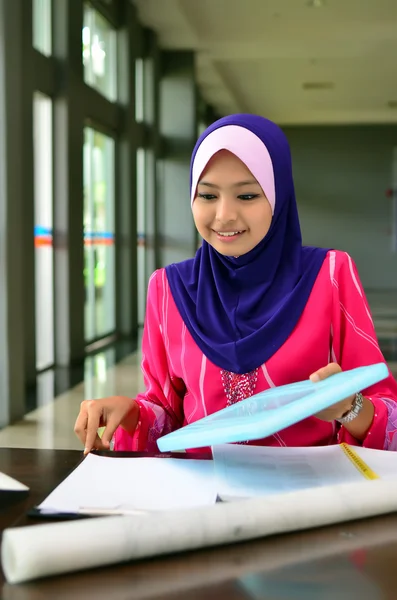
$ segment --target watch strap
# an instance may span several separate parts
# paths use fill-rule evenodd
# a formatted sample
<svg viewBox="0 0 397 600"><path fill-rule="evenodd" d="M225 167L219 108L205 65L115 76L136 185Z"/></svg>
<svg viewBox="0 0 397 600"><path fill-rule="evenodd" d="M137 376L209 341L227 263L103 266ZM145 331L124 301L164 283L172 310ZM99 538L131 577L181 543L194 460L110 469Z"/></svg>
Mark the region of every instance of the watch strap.
<svg viewBox="0 0 397 600"><path fill-rule="evenodd" d="M344 424L350 422L356 418L362 410L364 402L364 398L361 392L358 392L355 396L351 409L340 418L336 419L339 423Z"/></svg>

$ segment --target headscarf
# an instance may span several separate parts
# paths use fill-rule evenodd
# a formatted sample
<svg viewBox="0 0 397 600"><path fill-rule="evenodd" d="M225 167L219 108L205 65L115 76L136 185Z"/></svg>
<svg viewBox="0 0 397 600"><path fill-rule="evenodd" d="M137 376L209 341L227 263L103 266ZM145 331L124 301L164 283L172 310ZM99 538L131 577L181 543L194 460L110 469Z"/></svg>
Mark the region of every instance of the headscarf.
<svg viewBox="0 0 397 600"><path fill-rule="evenodd" d="M204 240L194 258L166 267L166 274L174 301L189 332L207 358L222 369L238 374L249 373L270 359L285 342L296 326L307 302L328 250L314 247L303 247L295 195L289 144L284 134L276 124L262 117L249 114L238 114L222 118L207 128L197 141L191 158L191 200L193 204L199 179L212 156L221 150L229 150L246 165L261 186L272 207L273 219L268 233L250 252L236 258L223 255Z"/></svg>

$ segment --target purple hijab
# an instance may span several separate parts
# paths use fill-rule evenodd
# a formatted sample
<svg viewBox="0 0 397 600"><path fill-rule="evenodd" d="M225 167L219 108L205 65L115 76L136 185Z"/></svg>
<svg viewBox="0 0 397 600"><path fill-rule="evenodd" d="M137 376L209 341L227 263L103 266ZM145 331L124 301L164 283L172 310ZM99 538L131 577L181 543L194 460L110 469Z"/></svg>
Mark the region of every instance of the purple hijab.
<svg viewBox="0 0 397 600"><path fill-rule="evenodd" d="M251 251L237 258L222 255L204 240L194 258L166 267L166 273L174 301L188 330L199 347L209 360L224 370L241 374L250 372L262 365L283 345L294 329L305 307L320 269L327 253L325 249L303 246L295 196L289 145L285 136L278 126L263 117L247 114L238 114L223 118L212 124L199 138L193 151L191 163L191 198L195 197L197 181L210 158L221 149L230 150L244 162L261 185L272 206L273 218L269 231L262 241ZM226 135L226 131L233 132L233 141ZM258 151L258 137L261 143Z"/></svg>

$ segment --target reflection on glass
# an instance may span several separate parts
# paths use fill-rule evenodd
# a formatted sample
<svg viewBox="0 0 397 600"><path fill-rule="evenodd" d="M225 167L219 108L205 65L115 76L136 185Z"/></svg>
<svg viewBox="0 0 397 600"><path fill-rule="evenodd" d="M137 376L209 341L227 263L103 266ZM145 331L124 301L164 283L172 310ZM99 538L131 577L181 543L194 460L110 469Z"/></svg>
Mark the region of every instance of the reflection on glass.
<svg viewBox="0 0 397 600"><path fill-rule="evenodd" d="M53 219L52 142L52 100L40 93L35 93L33 103L34 127L34 208L35 218L34 222L35 250L35 287L36 321L36 366L39 371L52 365L54 361L54 313L53 272Z"/></svg>
<svg viewBox="0 0 397 600"><path fill-rule="evenodd" d="M155 171L156 165L154 152L149 148L145 149L139 148L137 154L137 259L138 285L138 323L141 327L144 322L147 290L149 279L156 267L155 260L155 249L154 245L155 231Z"/></svg>
<svg viewBox="0 0 397 600"><path fill-rule="evenodd" d="M206 130L207 126L203 121L199 121L197 128L198 130L198 137L200 137L202 133Z"/></svg>
<svg viewBox="0 0 397 600"><path fill-rule="evenodd" d="M115 204L114 191L114 139L87 127L85 131L84 152L84 242L85 264L84 274L85 282L85 338L87 342L98 339L114 332L115 328L115 274L114 217Z"/></svg>
<svg viewBox="0 0 397 600"><path fill-rule="evenodd" d="M278 599L289 600L348 600L354 598L360 598L360 600L380 600L384 597L375 582L371 580L365 572L359 569L345 557L341 556L307 563L288 565L263 574L255 573L242 577L239 582L239 587L247 593L252 600Z"/></svg>
<svg viewBox="0 0 397 600"><path fill-rule="evenodd" d="M155 268L154 238L155 234L155 178L156 162L153 148L139 148L137 154L137 239L138 247L137 251L138 289L138 325L143 325L145 312L146 298L148 281ZM150 126L154 121L154 77L153 62L151 57L137 59L135 65L135 117L138 122L144 122Z"/></svg>
<svg viewBox="0 0 397 600"><path fill-rule="evenodd" d="M153 59L147 56L144 61L143 71L144 105L144 121L149 125L153 125L154 121L155 97L155 77Z"/></svg>
<svg viewBox="0 0 397 600"><path fill-rule="evenodd" d="M135 118L137 122L144 122L152 126L154 119L154 104L155 100L154 95L154 78L153 61L150 57L144 58L146 59L138 58L135 62Z"/></svg>
<svg viewBox="0 0 397 600"><path fill-rule="evenodd" d="M84 69L84 79L86 83L100 92L111 101L117 100L117 80L116 76L117 64L116 31L100 13L87 4L84 8L84 24L82 34L82 41L83 45L82 54Z"/></svg>
<svg viewBox="0 0 397 600"><path fill-rule="evenodd" d="M139 148L137 152L137 241L138 245L137 252L137 264L138 286L139 293L138 296L138 324L143 326L145 313L146 293L146 213L146 183L145 178L146 174L145 163L145 149Z"/></svg>
<svg viewBox="0 0 397 600"><path fill-rule="evenodd" d="M142 122L144 119L144 63L142 58L138 58L135 62L135 120L138 122Z"/></svg>
<svg viewBox="0 0 397 600"><path fill-rule="evenodd" d="M56 447L57 436L55 431L56 427L55 413L54 392L54 383L55 375L52 369L40 374L37 378L37 390L36 388L37 407L41 408L36 421L37 425L36 432L37 437L35 442L36 448L46 448L51 449Z"/></svg>
<svg viewBox="0 0 397 600"><path fill-rule="evenodd" d="M392 177L392 251L397 253L397 147L394 147L393 152Z"/></svg>
<svg viewBox="0 0 397 600"><path fill-rule="evenodd" d="M52 52L52 17L51 4L52 0L33 0L32 8L33 12L33 45L35 49L47 56L50 56Z"/></svg>
<svg viewBox="0 0 397 600"><path fill-rule="evenodd" d="M116 392L115 372L110 368L116 363L116 352L114 348L110 348L105 351L88 357L85 362L84 385L84 398L91 399L114 395Z"/></svg>

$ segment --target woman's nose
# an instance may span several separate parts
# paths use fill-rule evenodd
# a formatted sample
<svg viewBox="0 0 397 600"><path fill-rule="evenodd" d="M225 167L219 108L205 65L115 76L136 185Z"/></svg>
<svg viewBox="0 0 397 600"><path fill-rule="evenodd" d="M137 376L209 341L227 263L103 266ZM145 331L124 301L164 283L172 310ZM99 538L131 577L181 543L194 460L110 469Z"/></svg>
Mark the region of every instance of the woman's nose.
<svg viewBox="0 0 397 600"><path fill-rule="evenodd" d="M217 203L217 207L216 216L218 221L225 224L231 222L236 221L237 217L237 213L235 203L230 199L226 197L220 197Z"/></svg>

